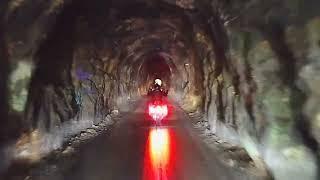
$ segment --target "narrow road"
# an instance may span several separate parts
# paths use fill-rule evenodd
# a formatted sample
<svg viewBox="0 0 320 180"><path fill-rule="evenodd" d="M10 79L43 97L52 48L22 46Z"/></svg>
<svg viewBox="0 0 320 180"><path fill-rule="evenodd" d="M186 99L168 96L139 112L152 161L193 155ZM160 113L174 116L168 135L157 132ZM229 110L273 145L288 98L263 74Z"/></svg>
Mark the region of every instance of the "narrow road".
<svg viewBox="0 0 320 180"><path fill-rule="evenodd" d="M31 179L48 180L210 180L225 180L238 179L231 176L228 169L219 163L212 152L206 151L201 142L192 130L191 123L180 109L175 108L171 108L172 114L168 117L168 121L161 126L154 126L144 113L145 103L140 103L135 111L126 113L122 118L109 133L98 137L81 147L71 162L60 162L54 166L57 169L51 173L49 168L46 172L39 172L32 175Z"/></svg>

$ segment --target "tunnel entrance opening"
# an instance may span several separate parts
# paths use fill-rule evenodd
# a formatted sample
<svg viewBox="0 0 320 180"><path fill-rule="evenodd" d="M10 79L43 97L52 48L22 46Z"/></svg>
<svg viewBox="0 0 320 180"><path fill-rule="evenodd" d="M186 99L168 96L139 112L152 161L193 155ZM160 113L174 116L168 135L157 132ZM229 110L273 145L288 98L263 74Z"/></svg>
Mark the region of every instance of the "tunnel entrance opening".
<svg viewBox="0 0 320 180"><path fill-rule="evenodd" d="M152 55L147 57L143 63L140 68L139 74L140 84L139 82L140 88L147 90L151 85L155 79L160 79L162 80L162 84L165 89L170 89L171 80L172 72L170 67L165 57L162 56L158 54L154 54Z"/></svg>

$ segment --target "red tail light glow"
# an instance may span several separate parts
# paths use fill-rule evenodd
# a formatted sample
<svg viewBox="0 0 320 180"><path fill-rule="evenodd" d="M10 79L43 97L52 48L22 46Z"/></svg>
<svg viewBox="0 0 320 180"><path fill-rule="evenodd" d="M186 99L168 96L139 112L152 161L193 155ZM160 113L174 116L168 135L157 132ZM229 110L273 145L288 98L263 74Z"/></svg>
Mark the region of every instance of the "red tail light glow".
<svg viewBox="0 0 320 180"><path fill-rule="evenodd" d="M149 104L148 108L148 112L149 116L151 116L153 120L157 121L161 120L167 116L168 114L168 106L165 104Z"/></svg>

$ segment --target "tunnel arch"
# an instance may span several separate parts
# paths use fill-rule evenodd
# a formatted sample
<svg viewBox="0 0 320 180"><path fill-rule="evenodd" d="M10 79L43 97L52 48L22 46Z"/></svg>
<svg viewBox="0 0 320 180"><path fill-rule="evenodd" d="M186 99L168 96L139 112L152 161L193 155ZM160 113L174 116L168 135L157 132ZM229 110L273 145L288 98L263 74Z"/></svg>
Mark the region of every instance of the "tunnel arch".
<svg viewBox="0 0 320 180"><path fill-rule="evenodd" d="M148 87L152 84L154 79L158 78L162 79L164 84L163 84L166 89L170 89L173 74L175 71L173 70L177 68L175 66L171 60L163 56L159 53L150 53L141 58L143 59L142 60L139 65L137 76L139 90L143 92L147 91Z"/></svg>

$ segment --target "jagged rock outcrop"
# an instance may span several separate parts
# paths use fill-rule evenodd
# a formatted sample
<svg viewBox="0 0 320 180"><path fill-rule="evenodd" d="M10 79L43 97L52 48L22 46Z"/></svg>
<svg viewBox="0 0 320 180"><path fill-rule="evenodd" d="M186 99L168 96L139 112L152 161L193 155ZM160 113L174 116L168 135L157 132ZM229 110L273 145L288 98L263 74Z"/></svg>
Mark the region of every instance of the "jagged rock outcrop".
<svg viewBox="0 0 320 180"><path fill-rule="evenodd" d="M316 13L311 7L316 2L308 1L302 5L300 1L291 2L287 1L278 2L272 1L259 1L241 2L231 1L226 2L214 0L211 7L199 4L207 12L212 8L212 13L203 13L204 17L212 17L207 35L199 35L199 42L206 45L207 52L203 58L206 77L205 82L206 91L205 102L205 110L213 131L219 136L243 145L254 159L263 158L278 179L290 178L295 179L307 178L313 179L319 176L319 138L315 132L317 120L314 115L319 111L314 109L315 101L314 89L310 84L311 77L306 76L306 68L315 67L316 57L315 49L319 48L316 43L318 37L316 28L317 20ZM309 68L309 73L316 72ZM307 6L311 12L306 13ZM303 168L305 173L299 172Z"/></svg>

